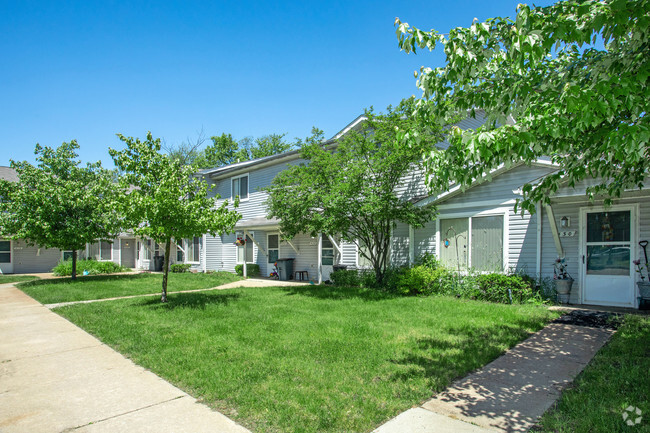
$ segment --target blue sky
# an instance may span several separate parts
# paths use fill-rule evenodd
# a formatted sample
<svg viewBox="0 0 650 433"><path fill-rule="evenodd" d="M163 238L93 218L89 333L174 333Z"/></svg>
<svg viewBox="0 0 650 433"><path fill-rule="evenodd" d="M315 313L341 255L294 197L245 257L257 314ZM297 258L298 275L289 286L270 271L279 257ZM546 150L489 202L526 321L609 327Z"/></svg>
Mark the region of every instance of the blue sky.
<svg viewBox="0 0 650 433"><path fill-rule="evenodd" d="M34 145L57 146L62 142L77 138L83 162L101 160L106 167L114 166L106 149L123 147L114 134L143 137L148 130L171 146L196 135L202 129L208 137L226 132L237 138L287 132L289 138L308 136L313 125L323 129L329 138L371 105L380 110L410 95L419 95L412 72L422 66L441 66L445 60L441 52L407 55L399 50L393 25L395 17L421 28L446 32L453 27L470 25L474 17L513 16L518 1L379 1L213 2L10 1L0 0L0 150L0 165L9 165L9 159L34 161Z"/></svg>

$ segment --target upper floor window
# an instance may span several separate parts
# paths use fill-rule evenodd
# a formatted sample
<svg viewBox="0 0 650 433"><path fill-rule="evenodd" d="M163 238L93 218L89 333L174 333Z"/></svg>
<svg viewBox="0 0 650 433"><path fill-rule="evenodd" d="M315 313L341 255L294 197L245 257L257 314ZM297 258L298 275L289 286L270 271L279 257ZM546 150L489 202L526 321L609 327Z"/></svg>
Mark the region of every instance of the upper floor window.
<svg viewBox="0 0 650 433"><path fill-rule="evenodd" d="M240 200L247 200L249 195L248 182L248 174L237 176L238 177L233 177L231 182L232 188L232 194L231 196L233 199L237 196L239 196Z"/></svg>

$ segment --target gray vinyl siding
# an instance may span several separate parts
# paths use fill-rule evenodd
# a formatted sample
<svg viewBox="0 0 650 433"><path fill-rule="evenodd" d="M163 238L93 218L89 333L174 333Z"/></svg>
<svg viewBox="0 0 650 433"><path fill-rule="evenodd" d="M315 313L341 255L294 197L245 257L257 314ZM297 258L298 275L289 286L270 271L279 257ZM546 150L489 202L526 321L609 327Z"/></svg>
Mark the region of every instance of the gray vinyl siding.
<svg viewBox="0 0 650 433"><path fill-rule="evenodd" d="M57 249L49 249L41 248L39 253L38 246L29 246L22 240L13 241L13 255L12 259L13 263L13 273L30 273L51 272L53 268L57 265L62 258L61 250Z"/></svg>
<svg viewBox="0 0 650 433"><path fill-rule="evenodd" d="M409 226L404 223L397 223L396 227L393 230L391 240L390 263L395 266L409 265Z"/></svg>
<svg viewBox="0 0 650 433"><path fill-rule="evenodd" d="M538 215L514 213L514 209L510 206L509 213L508 264L508 271L522 273L532 276L536 276L537 244L537 227Z"/></svg>
<svg viewBox="0 0 650 433"><path fill-rule="evenodd" d="M434 219L433 221L427 222L423 228L414 229L414 247L415 259L427 252L436 255L436 222Z"/></svg>
<svg viewBox="0 0 650 433"><path fill-rule="evenodd" d="M493 178L493 180L473 187L463 193L443 201L441 204L448 206L456 206L461 207L469 205L473 202L498 201L504 202L520 198L516 191L526 183L533 181L553 171L553 169L548 167L532 166L528 167L522 165L501 174Z"/></svg>
<svg viewBox="0 0 650 433"><path fill-rule="evenodd" d="M289 163L281 162L274 165L256 169L252 167L248 174L249 198L241 201L237 210L242 216L242 220L245 220L267 215L267 211L264 203L269 195L261 189L270 185L274 177L280 172L286 169L290 165L299 164L305 160L296 160ZM220 197L216 205L220 205L223 201L227 199L229 203L229 207L233 210L232 185L232 178L241 176L239 175L233 176L218 180L212 194L213 198L217 193Z"/></svg>

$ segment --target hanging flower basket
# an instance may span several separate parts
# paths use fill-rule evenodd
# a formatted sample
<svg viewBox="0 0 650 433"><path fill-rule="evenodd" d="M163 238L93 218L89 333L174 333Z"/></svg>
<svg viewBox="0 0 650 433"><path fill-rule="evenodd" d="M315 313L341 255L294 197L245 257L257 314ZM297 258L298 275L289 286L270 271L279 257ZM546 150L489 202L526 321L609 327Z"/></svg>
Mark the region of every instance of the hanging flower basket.
<svg viewBox="0 0 650 433"><path fill-rule="evenodd" d="M244 246L246 242L243 238L237 238L235 242L235 245L238 246Z"/></svg>

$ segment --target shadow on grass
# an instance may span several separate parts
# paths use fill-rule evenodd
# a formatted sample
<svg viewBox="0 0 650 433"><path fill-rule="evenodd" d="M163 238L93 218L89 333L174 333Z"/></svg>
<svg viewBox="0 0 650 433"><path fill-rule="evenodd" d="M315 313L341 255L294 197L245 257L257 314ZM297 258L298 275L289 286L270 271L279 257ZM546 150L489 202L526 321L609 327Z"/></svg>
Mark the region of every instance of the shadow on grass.
<svg viewBox="0 0 650 433"><path fill-rule="evenodd" d="M53 279L42 279L20 283L19 287L33 287L45 285L70 284L81 284L90 282L105 281L113 281L134 280L146 278L151 278L149 273L137 273L139 274L119 275L99 275L77 276L77 280L73 280L69 277L65 277ZM162 275L160 277L162 281Z"/></svg>
<svg viewBox="0 0 650 433"><path fill-rule="evenodd" d="M393 299L401 296L375 289L354 287L344 287L329 285L309 285L311 286L282 287L288 296L293 296L297 295L329 300L359 299L366 301L378 301L382 300Z"/></svg>
<svg viewBox="0 0 650 433"><path fill-rule="evenodd" d="M418 339L409 352L397 359L390 360L395 364L403 366L403 370L390 376L392 381L408 382L417 377L423 377L430 381L431 391L438 392L448 386L451 382L488 363L500 356L503 352L504 345L513 345L529 336L527 329L540 329L547 323L545 319L523 319L511 324L495 324L478 328L469 326L453 327L447 327L441 331L446 338L429 337Z"/></svg>
<svg viewBox="0 0 650 433"><path fill-rule="evenodd" d="M162 303L158 297L154 298L148 298L139 305L158 308L170 311L180 308L186 308L203 310L208 306L218 304L226 306L232 302L237 300L242 296L238 293L176 293L168 295L168 302Z"/></svg>

